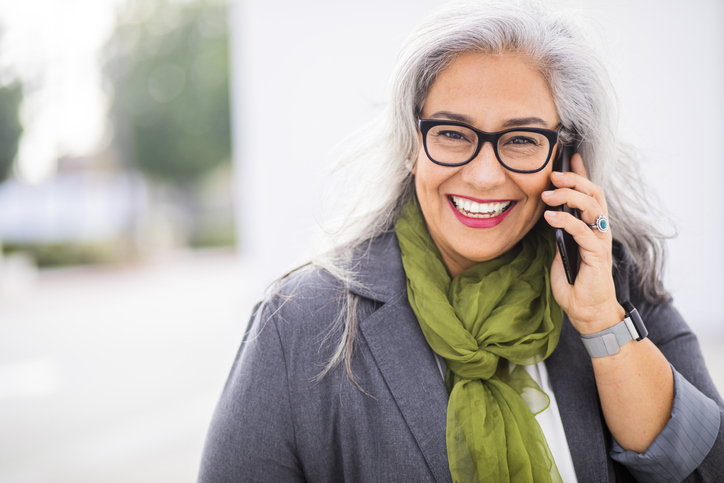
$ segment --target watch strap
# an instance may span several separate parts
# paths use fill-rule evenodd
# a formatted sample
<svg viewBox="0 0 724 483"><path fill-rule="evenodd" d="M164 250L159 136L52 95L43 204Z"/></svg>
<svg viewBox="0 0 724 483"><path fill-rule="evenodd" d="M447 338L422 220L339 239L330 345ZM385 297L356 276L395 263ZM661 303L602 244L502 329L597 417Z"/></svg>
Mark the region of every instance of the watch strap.
<svg viewBox="0 0 724 483"><path fill-rule="evenodd" d="M638 338L638 334L631 321L630 317L626 317L623 321L610 328L604 330L595 334L581 335L581 339L588 352L591 357L602 357L616 354L620 351L620 346L630 341Z"/></svg>
<svg viewBox="0 0 724 483"><path fill-rule="evenodd" d="M594 334L582 335L580 336L585 348L591 357L602 357L616 354L620 351L620 346L632 340L639 341L648 336L648 331L635 307L629 301L625 301L621 304L625 311L625 317L623 321L610 328L604 330Z"/></svg>

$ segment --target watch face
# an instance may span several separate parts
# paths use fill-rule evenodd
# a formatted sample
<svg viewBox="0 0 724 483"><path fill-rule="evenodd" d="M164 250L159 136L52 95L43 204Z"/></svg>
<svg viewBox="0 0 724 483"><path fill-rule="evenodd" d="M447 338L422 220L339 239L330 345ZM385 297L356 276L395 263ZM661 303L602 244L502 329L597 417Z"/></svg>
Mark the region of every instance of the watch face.
<svg viewBox="0 0 724 483"><path fill-rule="evenodd" d="M648 331L643 322L636 308L629 302L625 302L624 308L627 312L626 316L630 318L638 334L638 338L635 340L639 341L647 337Z"/></svg>

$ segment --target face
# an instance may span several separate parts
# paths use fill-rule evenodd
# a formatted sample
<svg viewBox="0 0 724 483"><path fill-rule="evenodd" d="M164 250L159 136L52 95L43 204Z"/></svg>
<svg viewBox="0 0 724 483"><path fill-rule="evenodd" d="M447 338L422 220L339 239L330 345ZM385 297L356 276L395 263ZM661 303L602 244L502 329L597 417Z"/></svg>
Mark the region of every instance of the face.
<svg viewBox="0 0 724 483"><path fill-rule="evenodd" d="M496 258L513 248L536 223L544 211L541 193L548 188L552 164L550 160L543 170L536 173L515 173L504 168L496 158L492 144L485 143L476 157L466 165L455 167L440 166L430 161L422 147L422 139L419 133L421 146L414 170L416 191L429 231L453 277L479 262ZM426 98L420 118L463 121L482 131L495 132L515 127L529 127L557 129L559 121L554 102L545 78L524 58L511 54L493 56L473 52L460 55L437 77ZM478 215L468 216L475 210L479 211ZM472 203L466 211L466 202Z"/></svg>

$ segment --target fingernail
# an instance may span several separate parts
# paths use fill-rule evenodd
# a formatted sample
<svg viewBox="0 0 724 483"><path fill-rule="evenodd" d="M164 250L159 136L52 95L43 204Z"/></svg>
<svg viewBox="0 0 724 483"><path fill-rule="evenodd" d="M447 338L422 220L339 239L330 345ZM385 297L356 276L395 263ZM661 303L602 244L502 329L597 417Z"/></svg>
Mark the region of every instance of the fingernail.
<svg viewBox="0 0 724 483"><path fill-rule="evenodd" d="M550 190L546 191L545 190L542 194L543 196L548 197L552 195L553 195L554 191Z"/></svg>
<svg viewBox="0 0 724 483"><path fill-rule="evenodd" d="M553 171L553 175L557 176L561 176L565 174L565 173L558 171Z"/></svg>

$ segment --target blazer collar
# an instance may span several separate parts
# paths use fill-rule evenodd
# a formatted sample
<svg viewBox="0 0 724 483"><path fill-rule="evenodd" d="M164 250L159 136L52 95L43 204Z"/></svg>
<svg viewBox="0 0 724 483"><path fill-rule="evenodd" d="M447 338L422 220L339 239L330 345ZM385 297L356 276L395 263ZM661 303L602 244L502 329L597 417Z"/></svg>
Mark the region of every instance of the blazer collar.
<svg viewBox="0 0 724 483"><path fill-rule="evenodd" d="M353 268L357 275L358 286L349 288L353 293L374 300L386 303L398 301L403 294L406 301L406 277L402 262L397 237L392 229L362 244L355 249L353 257Z"/></svg>

